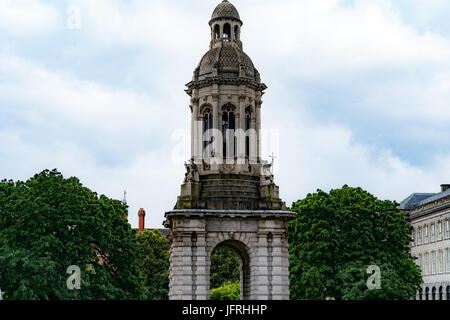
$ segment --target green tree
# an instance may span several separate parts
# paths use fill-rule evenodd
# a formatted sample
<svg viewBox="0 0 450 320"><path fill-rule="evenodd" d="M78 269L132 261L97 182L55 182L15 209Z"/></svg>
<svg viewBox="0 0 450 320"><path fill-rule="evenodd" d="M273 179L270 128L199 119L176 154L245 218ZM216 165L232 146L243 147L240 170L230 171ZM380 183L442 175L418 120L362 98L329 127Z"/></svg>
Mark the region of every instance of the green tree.
<svg viewBox="0 0 450 320"><path fill-rule="evenodd" d="M139 260L141 271L145 277L146 295L146 300L168 300L169 275L169 264L170 244L169 240L162 236L159 230L154 230L152 231L146 230L137 234Z"/></svg>
<svg viewBox="0 0 450 320"><path fill-rule="evenodd" d="M235 282L228 281L218 288L212 289L210 292L210 299L213 300L240 300L240 285L239 281L235 281Z"/></svg>
<svg viewBox="0 0 450 320"><path fill-rule="evenodd" d="M412 230L403 215L397 208L397 203L390 201L382 201L362 189L345 186L337 190L332 190L329 194L320 190L293 204L291 210L298 214L289 224L290 250L289 248L291 295L291 299L325 299L325 297L334 297L338 299L408 299L414 296L421 283L421 273L410 253L409 247ZM372 265L378 266L380 270L381 289L370 290L367 286L367 279L372 275L367 273L367 268Z"/></svg>
<svg viewBox="0 0 450 320"><path fill-rule="evenodd" d="M66 179L57 171L45 170L25 182L1 181L0 187L0 288L5 294L4 299L139 299L143 297L143 279L140 273L136 252L136 237L126 219L127 207L119 201L110 199L103 195L99 196L84 186L74 177ZM77 265L81 271L81 289L69 290L66 284L68 277L67 268L72 265Z"/></svg>
<svg viewBox="0 0 450 320"><path fill-rule="evenodd" d="M235 282L240 282L240 264L239 259L236 252L232 249L228 247L224 246L218 246L213 252L210 259L211 263L210 272L210 283L211 289L218 288L228 281Z"/></svg>

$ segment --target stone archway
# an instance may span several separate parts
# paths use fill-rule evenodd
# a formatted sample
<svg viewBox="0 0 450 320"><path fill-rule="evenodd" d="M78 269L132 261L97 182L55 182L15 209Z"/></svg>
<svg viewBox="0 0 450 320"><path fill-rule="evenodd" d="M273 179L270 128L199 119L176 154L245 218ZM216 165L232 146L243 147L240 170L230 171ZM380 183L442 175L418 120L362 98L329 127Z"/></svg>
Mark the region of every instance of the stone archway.
<svg viewBox="0 0 450 320"><path fill-rule="evenodd" d="M236 253L239 258L240 266L240 294L241 300L250 300L250 281L251 277L250 272L250 258L249 249L243 242L236 240L229 239L231 240L225 240L214 247L209 254L207 259L211 259L210 258L215 249L221 246L227 247L231 249ZM210 269L208 269L208 274L210 274ZM209 265L210 268L210 262Z"/></svg>
<svg viewBox="0 0 450 320"><path fill-rule="evenodd" d="M171 229L172 242L170 255L169 298L173 300L209 300L210 288L210 257L214 249L219 245L226 245L237 251L241 259L241 298L247 300L289 300L289 271L288 254L287 221L292 218L292 213L283 211L238 211L186 209L167 212L165 226Z"/></svg>

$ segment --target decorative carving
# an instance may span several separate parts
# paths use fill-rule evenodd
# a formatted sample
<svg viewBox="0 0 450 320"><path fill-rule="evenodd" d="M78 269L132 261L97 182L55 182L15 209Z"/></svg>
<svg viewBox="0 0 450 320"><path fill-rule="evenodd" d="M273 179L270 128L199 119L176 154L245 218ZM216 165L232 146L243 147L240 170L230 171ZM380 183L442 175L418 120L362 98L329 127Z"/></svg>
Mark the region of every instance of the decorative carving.
<svg viewBox="0 0 450 320"><path fill-rule="evenodd" d="M233 164L224 164L220 166L219 171L222 173L229 173L235 170L235 165Z"/></svg>
<svg viewBox="0 0 450 320"><path fill-rule="evenodd" d="M184 183L197 182L199 181L199 177L198 168L196 164L191 160L187 163L185 163L186 171Z"/></svg>
<svg viewBox="0 0 450 320"><path fill-rule="evenodd" d="M274 177L271 170L272 164L273 163L269 163L266 161L262 161L261 172L261 181L262 185L269 185L274 184Z"/></svg>
<svg viewBox="0 0 450 320"><path fill-rule="evenodd" d="M211 170L211 165L203 160L203 170L207 171Z"/></svg>

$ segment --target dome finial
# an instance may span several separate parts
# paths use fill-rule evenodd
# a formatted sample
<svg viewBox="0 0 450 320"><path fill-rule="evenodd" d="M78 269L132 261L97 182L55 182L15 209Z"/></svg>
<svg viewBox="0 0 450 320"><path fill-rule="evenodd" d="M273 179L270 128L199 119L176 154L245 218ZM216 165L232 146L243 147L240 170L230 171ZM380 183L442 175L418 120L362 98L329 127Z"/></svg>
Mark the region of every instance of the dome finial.
<svg viewBox="0 0 450 320"><path fill-rule="evenodd" d="M215 9L213 12L211 19L210 24L216 20L221 19L227 19L236 20L240 22L242 25L242 21L240 20L240 16L238 11L233 4L226 0L223 0Z"/></svg>

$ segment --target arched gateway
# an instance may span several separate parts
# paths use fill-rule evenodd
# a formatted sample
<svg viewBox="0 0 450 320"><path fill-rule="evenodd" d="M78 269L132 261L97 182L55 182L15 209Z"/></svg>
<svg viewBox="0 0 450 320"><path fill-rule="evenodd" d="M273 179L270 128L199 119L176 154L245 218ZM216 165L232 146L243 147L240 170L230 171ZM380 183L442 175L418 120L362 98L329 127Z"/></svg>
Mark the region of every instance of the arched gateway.
<svg viewBox="0 0 450 320"><path fill-rule="evenodd" d="M165 224L171 231L170 278L170 299L183 300L209 300L210 280L210 255L219 244L229 246L238 252L241 263L241 299L256 300L289 299L289 279L287 221L293 217L279 197L279 191L271 171L271 164L262 160L260 143L262 94L267 87L261 82L259 73L248 56L243 52L240 37L242 22L235 7L226 0L216 7L209 23L211 28L210 50L203 56L186 91L191 97L190 107L192 116L191 133L191 160L185 164L187 172L174 210L167 212Z"/></svg>

